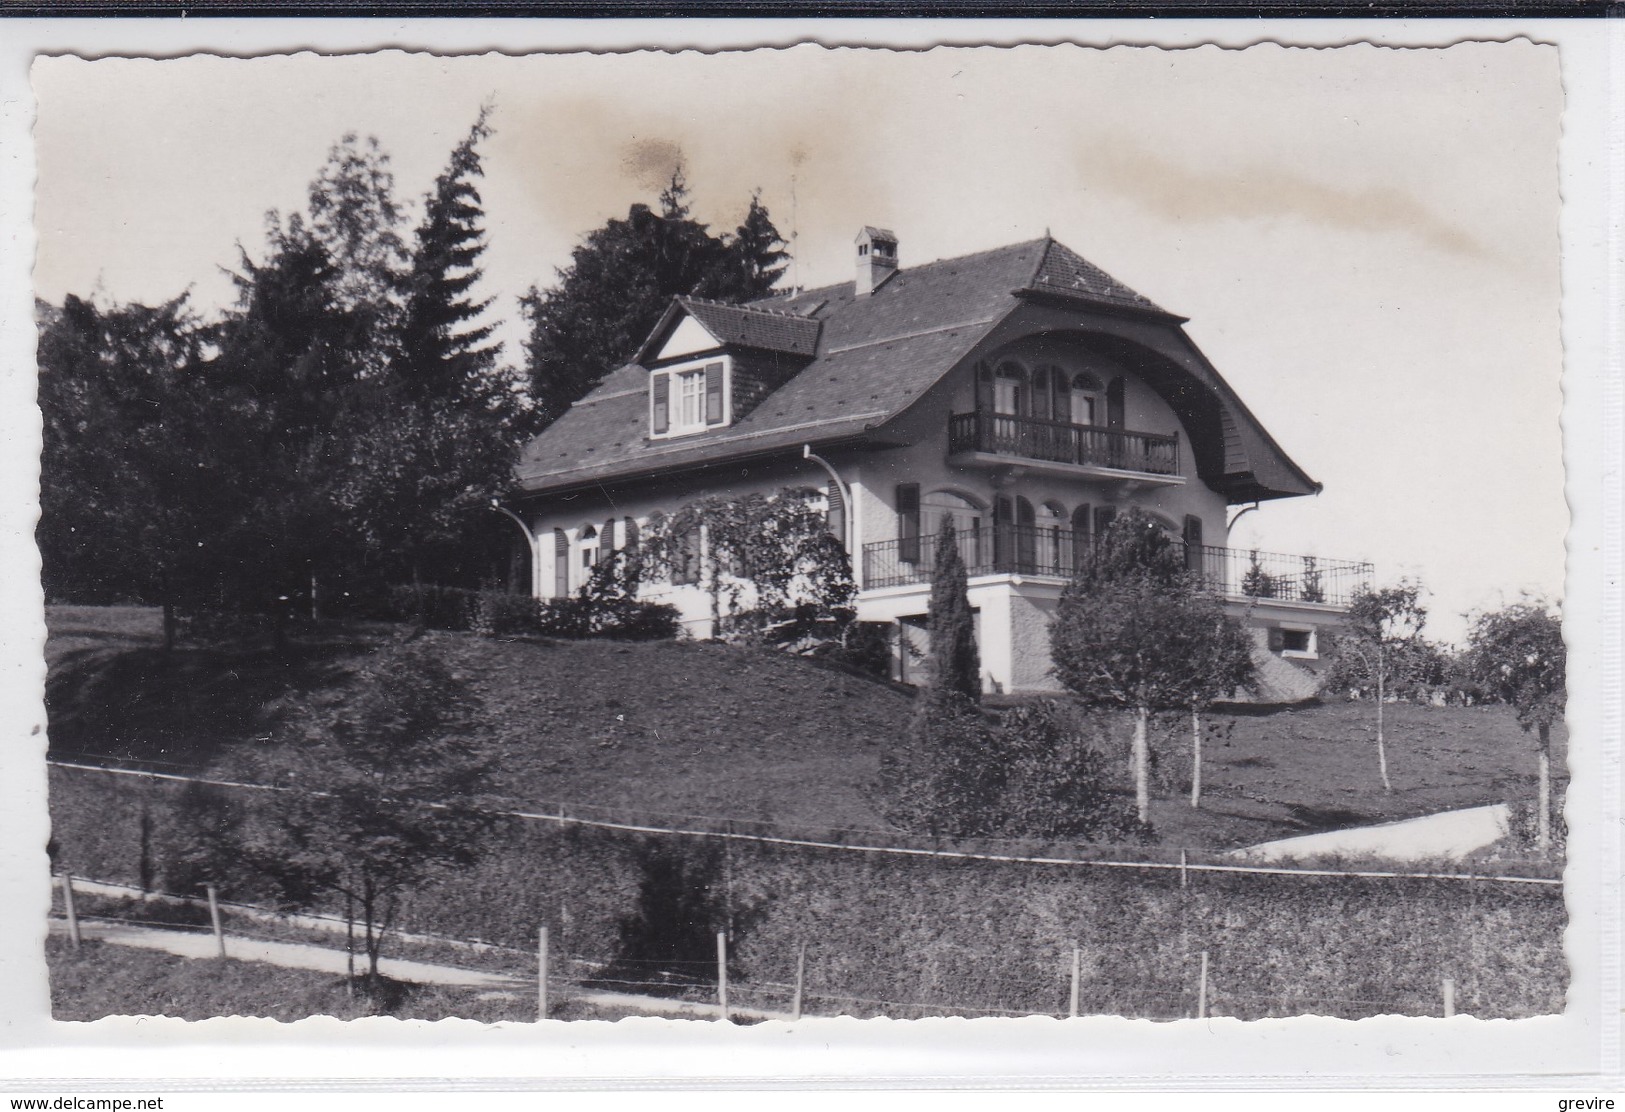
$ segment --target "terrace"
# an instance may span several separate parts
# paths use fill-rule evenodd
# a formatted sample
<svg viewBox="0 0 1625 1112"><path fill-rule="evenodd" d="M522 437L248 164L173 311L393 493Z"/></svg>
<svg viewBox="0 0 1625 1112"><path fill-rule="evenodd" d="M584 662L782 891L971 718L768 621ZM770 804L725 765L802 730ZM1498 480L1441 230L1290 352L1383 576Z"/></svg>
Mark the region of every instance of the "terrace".
<svg viewBox="0 0 1625 1112"><path fill-rule="evenodd" d="M1373 567L1370 563L1211 546L1185 546L1186 567L1200 576L1206 588L1227 598L1248 598L1343 608L1372 581ZM1067 529L1041 526L994 525L960 531L954 536L970 577L1003 574L1069 579L1087 557L1091 539ZM861 581L866 590L930 582L939 537L933 535L864 544Z"/></svg>

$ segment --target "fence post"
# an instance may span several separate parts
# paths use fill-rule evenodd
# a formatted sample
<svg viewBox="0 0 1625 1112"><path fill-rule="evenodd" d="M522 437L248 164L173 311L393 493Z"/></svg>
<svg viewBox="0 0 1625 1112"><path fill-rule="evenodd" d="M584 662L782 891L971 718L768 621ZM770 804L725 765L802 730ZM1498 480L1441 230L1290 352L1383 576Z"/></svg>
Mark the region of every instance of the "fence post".
<svg viewBox="0 0 1625 1112"><path fill-rule="evenodd" d="M1198 1005L1198 1019L1205 1019L1207 1015L1209 952L1205 950L1200 954L1200 971Z"/></svg>
<svg viewBox="0 0 1625 1112"><path fill-rule="evenodd" d="M724 931L718 931L716 936L717 942L717 952L718 1000L721 1020L727 1022L729 1018L727 987L727 948L726 935Z"/></svg>
<svg viewBox="0 0 1625 1112"><path fill-rule="evenodd" d="M72 874L68 872L63 872L62 879L65 912L67 917L71 942L76 950L81 944L81 935L74 898Z"/></svg>
<svg viewBox="0 0 1625 1112"><path fill-rule="evenodd" d="M206 887L212 929L216 943L218 958L223 959L227 956L217 895L216 885L211 884Z"/></svg>
<svg viewBox="0 0 1625 1112"><path fill-rule="evenodd" d="M538 1021L548 1018L548 987L549 961L548 928L543 924L539 929L538 954L538 963L539 967L537 987Z"/></svg>
<svg viewBox="0 0 1625 1112"><path fill-rule="evenodd" d="M803 939L798 945L794 990L792 1001L792 1020L800 1020L802 1013L806 944Z"/></svg>
<svg viewBox="0 0 1625 1112"><path fill-rule="evenodd" d="M1180 856L1180 864L1179 869L1180 885L1182 889L1186 887L1188 882L1187 877L1187 851L1181 847Z"/></svg>
<svg viewBox="0 0 1625 1112"><path fill-rule="evenodd" d="M1442 980L1443 1012L1445 1019L1455 1016L1455 988L1453 979L1447 977Z"/></svg>
<svg viewBox="0 0 1625 1112"><path fill-rule="evenodd" d="M1079 1015L1081 966L1081 955L1079 945L1075 942L1072 948L1071 975L1069 1007L1069 1017L1075 1018Z"/></svg>

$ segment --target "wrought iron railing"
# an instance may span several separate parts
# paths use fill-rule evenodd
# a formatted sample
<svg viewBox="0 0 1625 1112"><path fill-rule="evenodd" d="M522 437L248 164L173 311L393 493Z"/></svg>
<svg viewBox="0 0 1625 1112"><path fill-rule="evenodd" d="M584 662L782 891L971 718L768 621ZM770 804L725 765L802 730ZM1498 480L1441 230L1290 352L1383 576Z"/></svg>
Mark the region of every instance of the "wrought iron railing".
<svg viewBox="0 0 1625 1112"><path fill-rule="evenodd" d="M1212 546L1183 546L1187 569L1197 573L1211 591L1227 596L1347 606L1356 593L1371 583L1374 568L1370 563ZM1063 527L992 525L956 532L955 541L970 576L1006 573L1070 579L1087 557L1092 538ZM871 589L926 582L934 569L939 535L867 543L863 549L863 587Z"/></svg>
<svg viewBox="0 0 1625 1112"><path fill-rule="evenodd" d="M949 416L949 453L975 452L1172 476L1180 473L1179 436L1133 431L979 411Z"/></svg>

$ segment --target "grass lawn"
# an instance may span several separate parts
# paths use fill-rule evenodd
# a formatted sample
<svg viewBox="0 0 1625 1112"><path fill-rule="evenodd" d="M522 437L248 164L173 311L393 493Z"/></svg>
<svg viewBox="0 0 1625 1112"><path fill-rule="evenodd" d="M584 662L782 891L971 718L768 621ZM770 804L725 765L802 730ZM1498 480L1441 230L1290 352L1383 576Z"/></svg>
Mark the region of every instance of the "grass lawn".
<svg viewBox="0 0 1625 1112"><path fill-rule="evenodd" d="M87 941L77 950L64 938L52 937L46 943L53 1016L59 1020L92 1020L111 1015L161 1015L196 1020L220 1016L253 1016L292 1021L319 1014L346 1020L384 1013L407 1019L465 1018L485 1022L534 1020L534 998L476 989L387 983L391 1003L381 1010L361 994L351 995L343 977L255 962L188 959L155 951Z"/></svg>
<svg viewBox="0 0 1625 1112"><path fill-rule="evenodd" d="M502 771L502 792L517 804L542 808L561 802L647 816L694 814L826 828L882 829L885 825L866 795L887 741L905 728L913 703L906 690L780 654L708 643L506 642L459 634L426 633L454 670L470 679L483 703ZM1229 735L1207 744L1203 809L1188 807L1189 739L1181 720L1160 739L1154 822L1164 844L1212 849L1531 796L1535 762L1532 746L1505 708L1387 707L1388 758L1395 791L1385 794L1378 781L1372 703L1329 704L1218 715ZM183 768L203 769L226 744L275 739L280 707L315 689L346 684L355 664L394 629L377 626L334 629L320 637L295 641L287 651L184 647L164 658L158 611L138 608L51 607L47 610L51 752L60 758L95 755ZM1554 729L1554 764L1561 788L1567 735ZM1124 789L1128 789L1124 723Z"/></svg>

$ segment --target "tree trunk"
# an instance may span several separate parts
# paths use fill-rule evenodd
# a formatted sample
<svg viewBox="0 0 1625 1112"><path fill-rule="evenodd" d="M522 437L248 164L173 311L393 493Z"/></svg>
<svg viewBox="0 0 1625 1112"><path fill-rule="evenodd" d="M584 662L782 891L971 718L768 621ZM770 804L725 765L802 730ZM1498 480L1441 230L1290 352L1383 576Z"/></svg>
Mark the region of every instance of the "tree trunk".
<svg viewBox="0 0 1625 1112"><path fill-rule="evenodd" d="M370 879L363 882L362 909L364 928L364 946L368 961L368 975L369 981L375 982L378 976L379 941L375 923L375 897Z"/></svg>
<svg viewBox="0 0 1625 1112"><path fill-rule="evenodd" d="M1379 652L1377 675L1377 750L1382 783L1385 791L1392 792L1386 759L1384 729L1385 685L1385 669Z"/></svg>
<svg viewBox="0 0 1625 1112"><path fill-rule="evenodd" d="M1539 773L1537 815L1537 847L1543 854L1551 848L1551 785L1550 762L1550 726L1542 723L1538 728L1539 744L1538 761Z"/></svg>
<svg viewBox="0 0 1625 1112"><path fill-rule="evenodd" d="M1191 711L1192 727L1192 764L1191 807L1200 808L1202 765L1202 720L1199 708L1193 706Z"/></svg>
<svg viewBox="0 0 1625 1112"><path fill-rule="evenodd" d="M1149 823L1150 808L1148 758L1148 731L1149 707L1141 706L1136 708L1135 726L1133 741L1133 761L1138 819L1143 823Z"/></svg>

